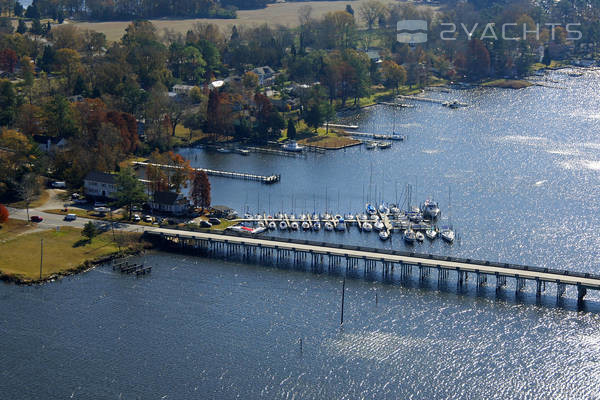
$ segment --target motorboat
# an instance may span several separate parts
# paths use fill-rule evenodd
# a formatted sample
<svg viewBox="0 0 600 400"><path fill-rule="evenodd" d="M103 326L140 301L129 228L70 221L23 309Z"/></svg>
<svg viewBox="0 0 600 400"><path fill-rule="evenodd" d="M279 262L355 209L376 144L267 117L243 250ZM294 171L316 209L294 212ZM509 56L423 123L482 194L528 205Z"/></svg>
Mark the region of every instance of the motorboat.
<svg viewBox="0 0 600 400"><path fill-rule="evenodd" d="M339 231L344 231L346 230L346 226L344 218L339 218L337 223L335 227L336 230Z"/></svg>
<svg viewBox="0 0 600 400"><path fill-rule="evenodd" d="M426 235L428 239L433 240L437 237L438 232L437 231L434 227L431 227L426 230L425 235Z"/></svg>
<svg viewBox="0 0 600 400"><path fill-rule="evenodd" d="M268 229L263 226L261 227L256 228L251 231L252 234L259 234L264 232Z"/></svg>
<svg viewBox="0 0 600 400"><path fill-rule="evenodd" d="M367 142L366 147L367 150L372 150L378 147L378 146L377 142L373 141L369 141L371 142Z"/></svg>
<svg viewBox="0 0 600 400"><path fill-rule="evenodd" d="M391 147L391 142L380 142L379 144L378 142L378 147L381 149L387 149Z"/></svg>
<svg viewBox="0 0 600 400"><path fill-rule="evenodd" d="M231 153L231 149L225 148L226 147L221 147L217 149L217 152L222 153Z"/></svg>
<svg viewBox="0 0 600 400"><path fill-rule="evenodd" d="M380 231L384 230L385 227L382 221L378 220L373 224L373 228L378 231Z"/></svg>
<svg viewBox="0 0 600 400"><path fill-rule="evenodd" d="M379 238L384 241L389 239L389 233L387 231L383 230L379 232Z"/></svg>
<svg viewBox="0 0 600 400"><path fill-rule="evenodd" d="M313 223L313 230L315 231L319 231L321 228L321 223L317 221Z"/></svg>
<svg viewBox="0 0 600 400"><path fill-rule="evenodd" d="M246 156L250 154L250 150L243 148L238 148L237 150L236 148L236 153L241 155Z"/></svg>
<svg viewBox="0 0 600 400"><path fill-rule="evenodd" d="M404 232L403 237L404 241L409 244L413 244L416 240L416 236L415 232L411 229L408 229Z"/></svg>
<svg viewBox="0 0 600 400"><path fill-rule="evenodd" d="M415 235L416 240L419 242L423 242L425 238L424 234L421 232L416 232Z"/></svg>
<svg viewBox="0 0 600 400"><path fill-rule="evenodd" d="M373 226L368 222L364 222L362 225L362 230L365 232L371 232L373 228Z"/></svg>
<svg viewBox="0 0 600 400"><path fill-rule="evenodd" d="M271 221L270 223L269 221L268 227L271 231L272 230L276 229L276 223L273 221Z"/></svg>
<svg viewBox="0 0 600 400"><path fill-rule="evenodd" d="M325 230L327 231L331 231L335 228L333 228L333 224L330 222L326 222L324 226L325 226Z"/></svg>
<svg viewBox="0 0 600 400"><path fill-rule="evenodd" d="M435 219L439 216L440 212L440 210L437 202L430 200L426 200L423 205L421 211L424 217L427 218L431 219Z"/></svg>
<svg viewBox="0 0 600 400"><path fill-rule="evenodd" d="M302 222L302 227L305 231L306 230L310 229L310 225L307 221L303 221L305 222Z"/></svg>
<svg viewBox="0 0 600 400"><path fill-rule="evenodd" d="M362 213L362 214L357 215L357 219L361 219L359 220L364 221L368 220L368 216L366 214Z"/></svg>
<svg viewBox="0 0 600 400"><path fill-rule="evenodd" d="M279 226L280 229L282 230L286 230L288 229L288 225L286 221L280 221Z"/></svg>
<svg viewBox="0 0 600 400"><path fill-rule="evenodd" d="M299 145L298 144L296 141L292 140L290 140L283 145L282 148L284 151L295 152L302 152L304 149L304 147Z"/></svg>
<svg viewBox="0 0 600 400"><path fill-rule="evenodd" d="M441 231L441 236L443 240L449 243L453 243L455 239L455 232L449 227L443 227Z"/></svg>
<svg viewBox="0 0 600 400"><path fill-rule="evenodd" d="M367 214L372 215L376 214L377 212L376 208L371 204L369 202L366 206L366 210Z"/></svg>
<svg viewBox="0 0 600 400"><path fill-rule="evenodd" d="M290 226L292 230L298 230L299 228L299 224L295 221L293 222L291 222Z"/></svg>

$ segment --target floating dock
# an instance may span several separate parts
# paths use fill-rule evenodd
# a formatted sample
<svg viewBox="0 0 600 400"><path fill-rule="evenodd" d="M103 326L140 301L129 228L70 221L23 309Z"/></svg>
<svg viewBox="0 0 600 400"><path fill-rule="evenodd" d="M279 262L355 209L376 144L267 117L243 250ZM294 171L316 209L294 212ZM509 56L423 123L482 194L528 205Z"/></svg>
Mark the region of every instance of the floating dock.
<svg viewBox="0 0 600 400"><path fill-rule="evenodd" d="M244 173L223 171L201 168L192 168L193 170L198 171L204 171L207 175L214 176L229 178L246 180L257 181L267 184L271 184L276 183L280 181L281 177L280 175L274 175L266 176ZM133 162L133 166L143 166L141 167L153 166L165 169L182 169L182 167L160 164L141 162Z"/></svg>
<svg viewBox="0 0 600 400"><path fill-rule="evenodd" d="M365 137L380 140L389 140L402 141L406 139L406 135L390 134L377 134L373 133L357 132L351 132L350 135L352 136Z"/></svg>
<svg viewBox="0 0 600 400"><path fill-rule="evenodd" d="M455 102L452 100L448 101L450 100L435 99L423 97L415 96L399 95L398 98L408 100L426 102L444 105ZM458 102L454 103L460 107L467 107L468 105L469 104Z"/></svg>
<svg viewBox="0 0 600 400"><path fill-rule="evenodd" d="M507 279L514 279L516 293L524 291L527 287L527 283L532 283L537 297L541 296L548 284L555 285L557 301L564 296L567 285L577 288L577 302L582 302L588 290L600 290L600 275L480 260L412 253L400 251L302 240L286 239L272 237L256 238L244 235L186 232L157 228L147 228L144 233L146 238L169 250L249 262L255 262L272 265L279 265L284 262L291 262L298 267L310 265L312 270L319 271L328 264L330 269L340 267L345 261L347 272L357 269L360 263L364 265L363 271L365 276L381 267L381 273L384 278L392 275L397 268L404 279L412 276L413 268L418 270L419 281L428 281L432 271L437 271L439 285L446 283L451 273L456 275L457 288L467 286L469 275L474 276L477 287L485 286L490 278L495 279L495 287L498 292L507 286Z"/></svg>

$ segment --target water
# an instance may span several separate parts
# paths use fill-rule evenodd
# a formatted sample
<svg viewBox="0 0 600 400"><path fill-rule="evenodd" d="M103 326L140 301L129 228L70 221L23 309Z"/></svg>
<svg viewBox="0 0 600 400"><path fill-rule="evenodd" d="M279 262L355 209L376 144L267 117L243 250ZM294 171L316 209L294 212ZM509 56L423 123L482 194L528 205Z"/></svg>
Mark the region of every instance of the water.
<svg viewBox="0 0 600 400"><path fill-rule="evenodd" d="M379 276L346 280L345 324L338 327L342 276L338 274L313 274L282 266L273 268L155 252L145 261L155 267L151 275L137 279L106 267L39 287L0 286L0 394L6 399L63 398L132 399L259 398L597 398L600 369L600 301L592 292L586 312L577 312L572 295L558 308L552 293L538 302L527 292L517 299L510 287L497 298L493 287L476 294L472 280L465 292L457 292L454 280L437 290L435 277L430 284L379 282ZM368 152L357 149L300 159L255 155L247 157L195 152L194 165L261 173L282 173L282 182L275 186L213 178L213 203L257 209L260 194L260 209L281 209L291 212L293 195L296 211L325 208L325 188L330 209L359 210L364 202L362 187L369 186L371 162L375 171L372 183L381 192L382 182L416 183L419 199L432 195L439 199L447 215L447 192L452 187L451 217L463 240L452 247L438 243L415 246L415 250L486 258L596 272L598 209L595 199L598 183L598 81L595 71L576 79L558 71L549 77L569 89L532 88L522 91L482 90L427 94L444 98L456 98L474 105L461 111L420 102L415 109L396 111L409 140L385 151ZM365 131L390 132L392 109L373 108L357 119ZM375 235L321 233L294 236L381 245ZM388 200L396 196L393 183L382 195ZM404 249L404 244L395 239L384 245Z"/></svg>

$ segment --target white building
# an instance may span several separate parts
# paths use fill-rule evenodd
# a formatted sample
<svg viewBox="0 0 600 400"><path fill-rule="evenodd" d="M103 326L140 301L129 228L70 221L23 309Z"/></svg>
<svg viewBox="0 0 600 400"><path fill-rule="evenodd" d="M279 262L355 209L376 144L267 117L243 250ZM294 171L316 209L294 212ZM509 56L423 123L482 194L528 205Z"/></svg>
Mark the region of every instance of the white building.
<svg viewBox="0 0 600 400"><path fill-rule="evenodd" d="M84 192L87 197L114 199L117 191L116 175L96 171L92 171L84 178Z"/></svg>
<svg viewBox="0 0 600 400"><path fill-rule="evenodd" d="M189 85L177 84L173 86L173 92L178 95L189 95L192 90L195 86Z"/></svg>

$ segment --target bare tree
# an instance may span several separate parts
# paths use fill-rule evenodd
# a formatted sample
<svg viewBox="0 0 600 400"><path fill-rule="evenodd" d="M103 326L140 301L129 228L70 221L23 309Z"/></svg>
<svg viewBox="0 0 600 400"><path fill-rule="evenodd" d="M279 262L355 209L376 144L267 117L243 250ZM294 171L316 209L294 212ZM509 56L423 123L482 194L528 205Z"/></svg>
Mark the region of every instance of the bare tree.
<svg viewBox="0 0 600 400"><path fill-rule="evenodd" d="M369 30L372 30L373 26L386 11L386 6L377 0L371 0L364 3L360 6L359 11L360 15L367 25Z"/></svg>
<svg viewBox="0 0 600 400"><path fill-rule="evenodd" d="M300 7L298 11L298 16L301 27L309 23L311 19L312 10L313 10L311 6L309 5L305 5Z"/></svg>
<svg viewBox="0 0 600 400"><path fill-rule="evenodd" d="M26 207L27 213L27 218L28 224L30 220L29 209L30 205L33 201L38 192L39 189L37 177L33 173L29 173L24 175L19 185L18 190L19 195L24 202Z"/></svg>

